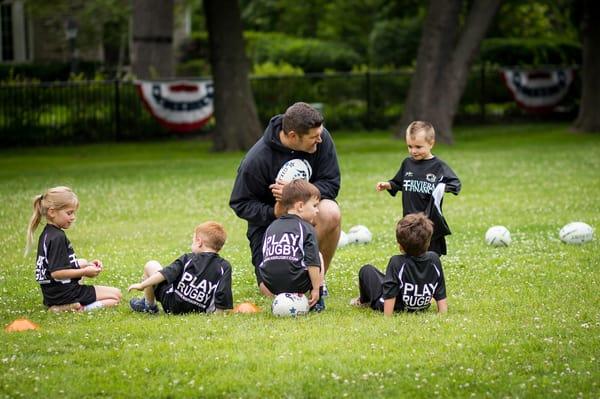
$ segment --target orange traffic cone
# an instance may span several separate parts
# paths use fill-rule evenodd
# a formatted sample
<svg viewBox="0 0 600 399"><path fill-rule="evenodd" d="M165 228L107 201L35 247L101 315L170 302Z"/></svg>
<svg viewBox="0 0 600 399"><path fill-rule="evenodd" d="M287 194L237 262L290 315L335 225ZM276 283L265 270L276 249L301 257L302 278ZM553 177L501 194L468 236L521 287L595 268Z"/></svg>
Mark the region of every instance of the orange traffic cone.
<svg viewBox="0 0 600 399"><path fill-rule="evenodd" d="M5 331L8 332L18 332L28 330L34 330L39 328L40 327L36 324L27 319L17 319L15 320L5 327Z"/></svg>

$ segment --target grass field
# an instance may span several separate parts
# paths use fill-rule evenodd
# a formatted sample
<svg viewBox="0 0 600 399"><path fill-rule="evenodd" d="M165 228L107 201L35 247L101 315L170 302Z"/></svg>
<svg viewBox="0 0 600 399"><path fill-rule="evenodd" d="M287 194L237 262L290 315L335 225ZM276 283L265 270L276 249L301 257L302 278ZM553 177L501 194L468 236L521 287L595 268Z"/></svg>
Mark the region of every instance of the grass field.
<svg viewBox="0 0 600 399"><path fill-rule="evenodd" d="M557 232L564 224L577 220L600 227L600 135L573 135L565 125L520 125L479 128L456 128L457 145L436 147L433 152L452 166L464 185L459 197L447 196L444 210L454 234L448 238L449 254L443 258L450 311L442 317L432 311L417 315L402 314L387 319L367 309L352 309L347 302L357 294L357 270L367 261L384 270L389 257L395 253L394 226L401 212L401 200L373 190L375 182L392 177L406 153L404 143L390 139L389 133L335 133L343 184L339 198L345 232L354 224L366 224L374 236L372 244L340 248L327 277L331 295L325 312L298 319L277 319L269 314L270 302L257 295L243 223L228 207L228 198L242 153L212 154L206 141L190 141L8 150L0 151L0 308L1 325L23 316L41 325L40 330L17 333L0 332L0 397L261 397L317 398L488 397L600 398L600 239L577 247L560 243ZM106 270L93 282L123 289L140 278L144 262L153 258L166 265L189 248L194 225L209 218L223 222L230 236L221 254L232 263L234 302L253 301L264 309L260 314L153 316L130 312L127 292L121 307L88 313L48 314L41 305L41 294L34 280L34 254L23 257L24 237L33 196L54 185L69 185L78 193L81 204L76 225L67 232L79 258L102 258ZM498 223L509 227L514 243L508 248L488 248L482 239L487 228Z"/></svg>

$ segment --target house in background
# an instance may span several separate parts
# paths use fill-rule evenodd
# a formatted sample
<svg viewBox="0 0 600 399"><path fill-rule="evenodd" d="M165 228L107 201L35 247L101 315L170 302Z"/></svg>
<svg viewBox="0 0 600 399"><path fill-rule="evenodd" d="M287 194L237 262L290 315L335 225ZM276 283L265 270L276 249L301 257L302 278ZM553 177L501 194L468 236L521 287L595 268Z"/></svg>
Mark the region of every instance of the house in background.
<svg viewBox="0 0 600 399"><path fill-rule="evenodd" d="M4 63L11 62L26 62L33 60L32 50L31 30L29 26L29 22L24 9L23 1L6 1L0 1L0 32L1 36L0 45L0 62Z"/></svg>
<svg viewBox="0 0 600 399"><path fill-rule="evenodd" d="M77 12L85 7L85 0L72 0L67 8L75 11L70 15L64 13L65 7L56 7L56 12L52 12L50 7L41 15L29 12L26 0L0 0L0 64L7 64L60 62L65 63L73 62L77 60L99 62L110 69L125 70L130 58L131 40L131 15L125 15L119 22L90 20L78 20ZM173 36L173 48L178 49L182 41L191 35L191 10L180 0L176 0L179 6L174 8L176 12ZM128 4L128 0L123 0L124 4Z"/></svg>

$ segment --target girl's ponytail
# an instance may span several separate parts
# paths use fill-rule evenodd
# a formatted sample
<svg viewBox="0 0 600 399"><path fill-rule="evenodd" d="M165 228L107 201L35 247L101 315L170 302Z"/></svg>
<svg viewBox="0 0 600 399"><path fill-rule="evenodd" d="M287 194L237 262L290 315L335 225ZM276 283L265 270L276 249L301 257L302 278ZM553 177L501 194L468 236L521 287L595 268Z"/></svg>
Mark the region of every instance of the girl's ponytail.
<svg viewBox="0 0 600 399"><path fill-rule="evenodd" d="M44 194L34 197L33 206L33 212L27 230L27 242L25 250L25 256L29 253L33 240L33 234L40 222L42 217L47 217L47 213L49 209L54 209L59 210L68 206L72 206L78 209L79 203L78 198L72 190L68 187L62 186L58 186L47 190Z"/></svg>
<svg viewBox="0 0 600 399"><path fill-rule="evenodd" d="M38 195L34 197L33 206L33 212L28 225L27 232L26 242L25 255L29 254L33 240L33 234L36 229L41 221L42 213L42 205L43 195Z"/></svg>

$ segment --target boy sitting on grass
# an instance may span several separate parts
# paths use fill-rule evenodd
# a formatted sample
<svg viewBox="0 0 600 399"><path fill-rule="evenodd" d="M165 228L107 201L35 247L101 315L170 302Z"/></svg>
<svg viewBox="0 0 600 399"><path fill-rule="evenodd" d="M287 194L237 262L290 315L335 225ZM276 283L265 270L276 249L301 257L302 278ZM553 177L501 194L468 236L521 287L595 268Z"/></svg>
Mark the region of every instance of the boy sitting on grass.
<svg viewBox="0 0 600 399"><path fill-rule="evenodd" d="M177 314L195 312L211 313L231 309L233 305L231 286L231 267L228 261L220 257L218 253L226 241L226 233L220 223L209 221L197 226L193 237L192 252L184 254L164 269L158 261L148 261L144 267L143 282L131 285L128 290L144 290L144 298L131 299L130 305L133 310L139 312L155 313L159 311L156 300L162 304L163 310L167 313Z"/></svg>
<svg viewBox="0 0 600 399"><path fill-rule="evenodd" d="M396 238L402 255L395 255L390 258L385 275L373 266L368 264L363 266L359 272L359 282L360 296L351 301L351 305L362 306L370 306L373 310L383 311L385 316L391 316L394 312L406 311L411 312L420 311L428 309L433 299L435 299L438 313L446 313L447 307L445 281L440 258L435 252L427 251L433 231L433 222L423 213L416 213L407 215L398 222L396 228Z"/></svg>
<svg viewBox="0 0 600 399"><path fill-rule="evenodd" d="M276 214L283 213L280 217L271 223L265 233L263 241L263 260L259 266L260 281L259 286L262 293L270 297L282 293L304 293L310 291L309 305L313 311L321 311L325 308L322 296L323 267L315 230L312 224L317 216L319 209L320 191L312 184L300 178L285 185L282 190L282 199L276 203Z"/></svg>

